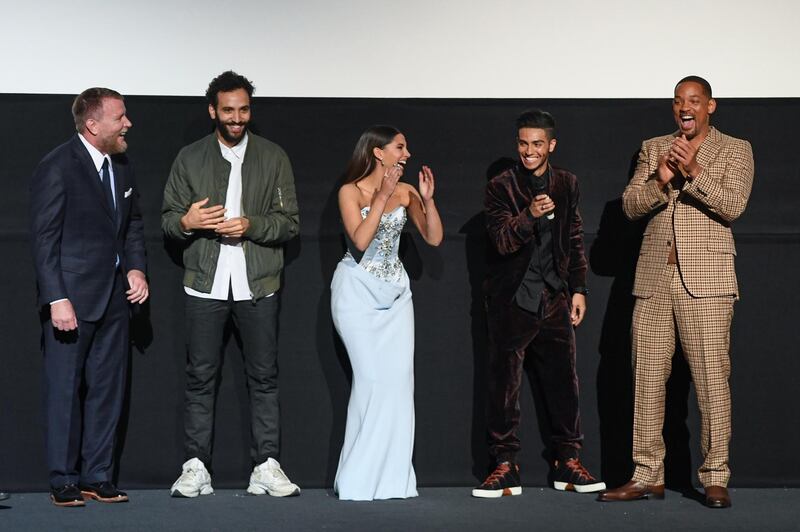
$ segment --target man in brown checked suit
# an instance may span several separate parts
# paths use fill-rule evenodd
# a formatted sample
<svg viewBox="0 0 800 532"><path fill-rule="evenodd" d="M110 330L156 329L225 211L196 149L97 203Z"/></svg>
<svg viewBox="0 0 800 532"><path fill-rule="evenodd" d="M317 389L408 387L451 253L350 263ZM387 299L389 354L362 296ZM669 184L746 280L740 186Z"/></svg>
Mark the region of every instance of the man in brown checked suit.
<svg viewBox="0 0 800 532"><path fill-rule="evenodd" d="M623 208L627 217L633 220L646 216L650 218L643 237L633 293L636 298L632 330L632 350L635 380L633 443L634 474L631 482L600 494L599 501L623 501L664 497L664 464L665 448L662 436L666 384L677 337L691 369L701 415L701 446L704 461L697 472L705 491L707 507L726 508L732 504L726 487L730 476L728 463L731 422L729 338L734 301L739 298L734 266L735 249L730 225L745 209L752 186L754 166L750 143L725 135L709 125L717 105L708 81L691 75L676 84L672 108L679 131L643 142L634 176L623 193Z"/></svg>

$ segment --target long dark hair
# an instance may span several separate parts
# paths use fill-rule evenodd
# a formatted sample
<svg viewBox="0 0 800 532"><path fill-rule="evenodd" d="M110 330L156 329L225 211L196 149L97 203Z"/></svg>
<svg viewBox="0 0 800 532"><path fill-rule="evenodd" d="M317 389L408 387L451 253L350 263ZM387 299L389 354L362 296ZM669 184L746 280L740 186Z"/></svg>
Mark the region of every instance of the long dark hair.
<svg viewBox="0 0 800 532"><path fill-rule="evenodd" d="M391 142L400 132L396 127L385 125L375 125L366 129L362 134L357 142L350 160L342 177L343 184L354 183L369 175L374 169L377 163L373 153L375 147L382 148Z"/></svg>

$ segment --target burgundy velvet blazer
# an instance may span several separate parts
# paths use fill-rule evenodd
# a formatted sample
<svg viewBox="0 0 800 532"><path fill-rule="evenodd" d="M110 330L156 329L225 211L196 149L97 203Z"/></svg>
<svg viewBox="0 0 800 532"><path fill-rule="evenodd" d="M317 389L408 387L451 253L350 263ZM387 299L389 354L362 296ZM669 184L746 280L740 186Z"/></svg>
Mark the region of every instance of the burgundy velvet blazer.
<svg viewBox="0 0 800 532"><path fill-rule="evenodd" d="M499 255L489 263L486 285L487 296L494 304L510 304L527 270L536 241L535 236L536 227L535 219L529 209L533 194L524 176L520 175L516 165L491 179L486 188L485 209L488 237ZM552 233L554 267L559 277L564 280L570 293L586 292L587 262L584 251L582 220L578 209L579 191L576 176L568 171L551 166L548 193L555 203L555 218L549 223Z"/></svg>

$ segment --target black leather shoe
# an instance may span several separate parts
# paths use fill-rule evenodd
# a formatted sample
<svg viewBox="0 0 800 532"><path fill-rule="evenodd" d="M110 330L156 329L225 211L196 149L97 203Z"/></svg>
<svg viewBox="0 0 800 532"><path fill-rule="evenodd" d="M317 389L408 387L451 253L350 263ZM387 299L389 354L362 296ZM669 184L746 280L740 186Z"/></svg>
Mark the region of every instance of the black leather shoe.
<svg viewBox="0 0 800 532"><path fill-rule="evenodd" d="M726 487L718 486L707 486L705 489L705 503L708 508L727 508L731 506L731 501L730 496Z"/></svg>
<svg viewBox="0 0 800 532"><path fill-rule="evenodd" d="M75 484L68 484L55 488L51 488L50 498L54 505L64 507L77 507L85 505L81 492Z"/></svg>
<svg viewBox="0 0 800 532"><path fill-rule="evenodd" d="M110 482L106 481L100 483L80 484L80 492L84 499L93 499L102 502L111 503L126 502L129 500L127 494L119 490Z"/></svg>

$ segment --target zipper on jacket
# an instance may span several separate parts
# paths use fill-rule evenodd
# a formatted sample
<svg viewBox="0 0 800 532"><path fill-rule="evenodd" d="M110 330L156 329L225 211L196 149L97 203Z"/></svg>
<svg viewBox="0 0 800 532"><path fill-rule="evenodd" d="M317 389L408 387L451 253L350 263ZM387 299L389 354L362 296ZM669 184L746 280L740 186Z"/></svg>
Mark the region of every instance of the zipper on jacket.
<svg viewBox="0 0 800 532"><path fill-rule="evenodd" d="M250 282L250 276L247 272L247 277L248 287L250 291L251 295L251 301L254 305L256 303L257 299ZM245 263L247 266L247 259L246 255L247 241L243 239L242 242L242 249L245 256Z"/></svg>

